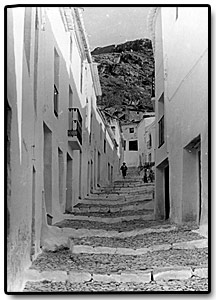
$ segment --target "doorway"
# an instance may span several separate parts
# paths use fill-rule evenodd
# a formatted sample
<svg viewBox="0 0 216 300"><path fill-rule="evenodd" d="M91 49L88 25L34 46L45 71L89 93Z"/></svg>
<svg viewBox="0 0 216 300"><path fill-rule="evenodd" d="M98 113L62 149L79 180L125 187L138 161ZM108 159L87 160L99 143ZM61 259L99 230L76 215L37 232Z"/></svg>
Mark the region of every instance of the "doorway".
<svg viewBox="0 0 216 300"><path fill-rule="evenodd" d="M97 184L97 174L96 171L97 173L96 168L96 154L97 152L95 148L94 151L94 187L96 190Z"/></svg>
<svg viewBox="0 0 216 300"><path fill-rule="evenodd" d="M191 141L183 150L183 174L182 197L182 222L196 222L198 225L200 222L202 211L202 202L201 191L202 187L201 180L201 139L199 135Z"/></svg>
<svg viewBox="0 0 216 300"><path fill-rule="evenodd" d="M93 166L93 162L91 159L91 172L90 187L90 191L92 194L93 190L93 186L94 172Z"/></svg>
<svg viewBox="0 0 216 300"><path fill-rule="evenodd" d="M9 237L10 229L10 210L9 210L11 199L11 130L12 114L12 110L7 100L7 107L6 105L7 113L7 237Z"/></svg>
<svg viewBox="0 0 216 300"><path fill-rule="evenodd" d="M63 153L61 149L59 147L58 149L58 160L59 176L59 202L60 206L62 205L64 197L64 191L63 187L64 181L64 162Z"/></svg>
<svg viewBox="0 0 216 300"><path fill-rule="evenodd" d="M80 150L79 155L79 199L82 199L82 153Z"/></svg>
<svg viewBox="0 0 216 300"><path fill-rule="evenodd" d="M72 209L72 166L73 162L71 157L67 152L67 166L66 183L66 205L65 210L66 212L70 212Z"/></svg>
<svg viewBox="0 0 216 300"><path fill-rule="evenodd" d="M33 165L32 176L32 216L31 233L31 245L30 256L31 262L34 258L35 252L35 242L36 244L35 235L35 217L36 219L35 210L35 201L36 179L36 171Z"/></svg>
<svg viewBox="0 0 216 300"><path fill-rule="evenodd" d="M51 130L47 127L45 123L43 124L44 138L44 150L43 154L44 170L44 184L45 198L45 202L47 217L47 221L50 226L52 223L52 134Z"/></svg>
<svg viewBox="0 0 216 300"><path fill-rule="evenodd" d="M98 158L97 173L97 186L100 186L100 169L101 159L101 155L99 151L98 152Z"/></svg>
<svg viewBox="0 0 216 300"><path fill-rule="evenodd" d="M164 189L165 205L165 218L166 220L169 219L170 215L170 205L169 188L169 165L167 165L164 169Z"/></svg>
<svg viewBox="0 0 216 300"><path fill-rule="evenodd" d="M90 192L90 163L88 160L87 173L87 196L89 196Z"/></svg>
<svg viewBox="0 0 216 300"><path fill-rule="evenodd" d="M198 155L198 178L199 184L198 182L199 188L198 186L199 194L199 217L198 215L199 221L198 219L200 225L201 216L202 208L202 204L201 189L201 151L200 146L199 144Z"/></svg>
<svg viewBox="0 0 216 300"><path fill-rule="evenodd" d="M111 184L113 181L113 166L111 166Z"/></svg>

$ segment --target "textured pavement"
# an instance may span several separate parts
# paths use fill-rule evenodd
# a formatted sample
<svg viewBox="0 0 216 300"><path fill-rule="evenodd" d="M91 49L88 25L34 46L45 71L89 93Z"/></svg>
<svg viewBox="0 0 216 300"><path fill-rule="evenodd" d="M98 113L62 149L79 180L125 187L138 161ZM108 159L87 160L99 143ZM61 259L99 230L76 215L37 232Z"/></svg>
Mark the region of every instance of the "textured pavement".
<svg viewBox="0 0 216 300"><path fill-rule="evenodd" d="M54 225L62 229L62 234L66 234L68 238L68 244L51 251L47 249L40 254L26 273L26 282L24 292L121 292L127 291L136 292L208 292L208 240L196 232L197 226L193 224L178 226L167 221L154 220L154 204L150 197L154 188L153 184L144 184L135 174L130 179L116 181L113 187L104 188L89 197L76 206L74 211L65 215L65 219ZM151 219L140 219L149 215ZM140 201L135 201L138 196ZM113 222L114 218L118 221Z"/></svg>

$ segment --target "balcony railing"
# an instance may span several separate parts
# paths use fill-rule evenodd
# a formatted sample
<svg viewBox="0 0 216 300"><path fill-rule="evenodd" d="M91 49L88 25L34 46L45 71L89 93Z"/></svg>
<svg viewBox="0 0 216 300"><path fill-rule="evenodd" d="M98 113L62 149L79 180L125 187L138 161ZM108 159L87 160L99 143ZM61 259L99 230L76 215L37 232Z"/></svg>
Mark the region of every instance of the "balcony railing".
<svg viewBox="0 0 216 300"><path fill-rule="evenodd" d="M68 136L72 137L76 136L82 146L82 118L80 112L78 108L69 108L69 123Z"/></svg>

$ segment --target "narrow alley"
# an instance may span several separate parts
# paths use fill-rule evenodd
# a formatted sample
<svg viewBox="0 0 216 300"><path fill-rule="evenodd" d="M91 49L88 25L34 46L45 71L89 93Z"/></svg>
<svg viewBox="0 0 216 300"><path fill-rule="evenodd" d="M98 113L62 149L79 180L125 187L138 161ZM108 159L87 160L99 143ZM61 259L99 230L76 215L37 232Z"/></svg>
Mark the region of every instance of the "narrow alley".
<svg viewBox="0 0 216 300"><path fill-rule="evenodd" d="M53 225L61 228L61 234L69 238L66 246L58 247L58 240L55 247L49 250L49 244L32 264L26 275L25 292L77 292L94 291L99 292L110 291L114 292L127 291L205 291L207 287L208 267L207 269L208 256L207 239L196 231L198 227L193 224L180 226L172 224L168 221L159 221L154 219L154 184L150 183L144 184L141 178L132 167L126 179L120 179L111 186L105 187L76 205L73 213L65 215L65 220Z"/></svg>
<svg viewBox="0 0 216 300"><path fill-rule="evenodd" d="M6 260L5 293L11 295L17 294L101 292L156 292L160 293L173 292L210 293L211 289L208 249L210 242L208 236L210 221L209 215L208 176L209 172L208 151L208 73L209 69L208 46L210 6L204 4L196 6L121 6L95 6L9 5L5 6L6 42L7 94L5 98L5 139L6 157L5 228Z"/></svg>

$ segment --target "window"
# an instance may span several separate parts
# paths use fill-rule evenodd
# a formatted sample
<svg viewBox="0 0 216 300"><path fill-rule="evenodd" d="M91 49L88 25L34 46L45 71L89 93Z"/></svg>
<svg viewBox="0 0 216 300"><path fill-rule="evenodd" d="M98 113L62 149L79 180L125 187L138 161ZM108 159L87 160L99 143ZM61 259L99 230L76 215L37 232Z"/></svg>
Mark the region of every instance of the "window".
<svg viewBox="0 0 216 300"><path fill-rule="evenodd" d="M134 141L129 141L129 151L138 151L138 141L136 140L132 140Z"/></svg>
<svg viewBox="0 0 216 300"><path fill-rule="evenodd" d="M110 163L108 163L108 181L110 181Z"/></svg>
<svg viewBox="0 0 216 300"><path fill-rule="evenodd" d="M129 132L132 133L134 133L134 128L129 128Z"/></svg>
<svg viewBox="0 0 216 300"><path fill-rule="evenodd" d="M164 94L163 92L159 100L158 101L158 119L160 119L164 114Z"/></svg>
<svg viewBox="0 0 216 300"><path fill-rule="evenodd" d="M104 153L106 153L106 140L104 138Z"/></svg>
<svg viewBox="0 0 216 300"><path fill-rule="evenodd" d="M124 140L123 143L123 148L125 152L126 150L126 140Z"/></svg>
<svg viewBox="0 0 216 300"><path fill-rule="evenodd" d="M72 108L73 106L73 93L70 85L69 88L69 108Z"/></svg>
<svg viewBox="0 0 216 300"><path fill-rule="evenodd" d="M152 146L152 141L151 134L149 134L149 139L148 140L147 147L149 150Z"/></svg>
<svg viewBox="0 0 216 300"><path fill-rule="evenodd" d="M57 118L58 116L58 93L59 95L57 87L56 87L54 83L54 113Z"/></svg>
<svg viewBox="0 0 216 300"><path fill-rule="evenodd" d="M115 126L111 126L111 128L115 136L115 134L116 127Z"/></svg>
<svg viewBox="0 0 216 300"><path fill-rule="evenodd" d="M159 129L159 146L157 147L161 147L164 143L164 117L163 115L158 123Z"/></svg>
<svg viewBox="0 0 216 300"><path fill-rule="evenodd" d="M54 113L56 117L58 117L59 105L59 56L57 51L54 47L54 100Z"/></svg>

